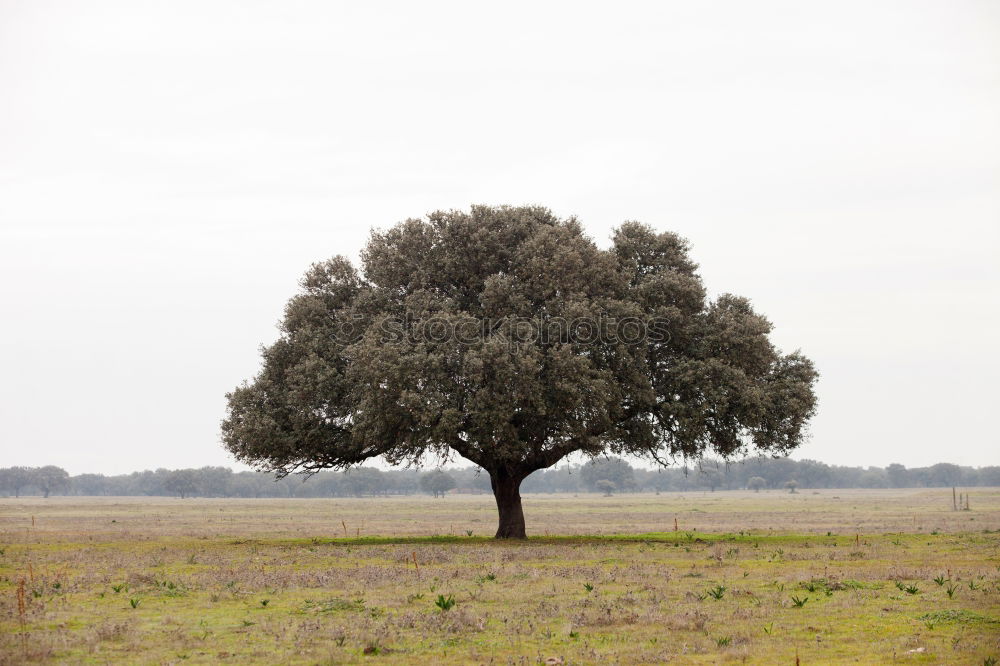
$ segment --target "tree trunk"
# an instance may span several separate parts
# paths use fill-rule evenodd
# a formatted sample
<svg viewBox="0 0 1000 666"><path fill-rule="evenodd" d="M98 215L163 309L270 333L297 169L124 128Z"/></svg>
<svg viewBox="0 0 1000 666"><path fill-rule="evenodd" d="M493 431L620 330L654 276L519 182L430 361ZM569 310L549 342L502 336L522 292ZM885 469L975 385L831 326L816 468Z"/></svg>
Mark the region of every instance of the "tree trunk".
<svg viewBox="0 0 1000 666"><path fill-rule="evenodd" d="M513 538L522 539L526 538L525 523L519 488L524 475L519 473L512 473L507 469L490 470L491 485L494 493L499 515L498 529L494 538L501 539L508 539Z"/></svg>

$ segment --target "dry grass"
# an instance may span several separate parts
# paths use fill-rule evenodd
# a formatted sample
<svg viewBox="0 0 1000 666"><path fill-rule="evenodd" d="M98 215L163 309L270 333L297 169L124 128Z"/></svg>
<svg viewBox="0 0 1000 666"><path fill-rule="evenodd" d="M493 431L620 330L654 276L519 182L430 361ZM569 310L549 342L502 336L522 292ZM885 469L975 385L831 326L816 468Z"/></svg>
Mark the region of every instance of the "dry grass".
<svg viewBox="0 0 1000 666"><path fill-rule="evenodd" d="M0 507L0 663L333 663L374 661L393 663L543 663L553 657L569 663L794 663L797 653L802 663L981 663L1000 651L1000 491L973 491L973 512L951 512L949 491L804 491L798 494L719 492L612 497L531 496L525 499L529 528L540 536L525 543L497 543L481 537L493 532L494 510L491 497L405 498L342 500L188 500L105 498L4 499ZM445 612L434 606L438 595L454 596L456 606ZM24 584L24 635L19 624L17 588Z"/></svg>

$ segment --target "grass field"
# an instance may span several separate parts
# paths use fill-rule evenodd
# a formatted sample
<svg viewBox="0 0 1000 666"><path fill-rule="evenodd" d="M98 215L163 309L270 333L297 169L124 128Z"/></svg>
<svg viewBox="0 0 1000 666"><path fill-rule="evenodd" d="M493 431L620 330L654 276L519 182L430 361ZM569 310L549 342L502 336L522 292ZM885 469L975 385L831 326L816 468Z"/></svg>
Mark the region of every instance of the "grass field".
<svg viewBox="0 0 1000 666"><path fill-rule="evenodd" d="M615 496L526 496L525 509L531 540L515 543L494 543L495 510L491 496L308 500L101 498L0 499L0 663L426 663L723 663L802 664L861 663L989 664L1000 658L1000 489L974 489L970 511L951 511L951 490L896 491L705 492Z"/></svg>

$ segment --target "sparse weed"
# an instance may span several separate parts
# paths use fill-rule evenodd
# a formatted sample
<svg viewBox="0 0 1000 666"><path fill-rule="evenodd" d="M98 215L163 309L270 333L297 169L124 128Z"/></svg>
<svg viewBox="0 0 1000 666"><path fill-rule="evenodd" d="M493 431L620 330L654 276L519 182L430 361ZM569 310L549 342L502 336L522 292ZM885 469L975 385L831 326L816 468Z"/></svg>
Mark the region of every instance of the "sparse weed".
<svg viewBox="0 0 1000 666"><path fill-rule="evenodd" d="M446 597L440 593L434 603L442 612L447 611L454 607L456 602L452 594Z"/></svg>
<svg viewBox="0 0 1000 666"><path fill-rule="evenodd" d="M738 519L727 513L735 500L721 493L708 497L719 504L690 521L690 539L679 531L657 534L618 534L623 525L643 525L647 508L661 510L672 496L621 498L645 506L617 524L600 515L573 522L571 499L548 498L537 532L546 536L513 543L481 543L486 517L477 520L474 539L457 521L417 515L404 499L335 500L353 526L374 503L380 515L357 541L321 538L328 516L312 518L303 504L241 501L225 505L246 517L221 526L204 508L188 503L176 527L164 511L150 521L128 520L129 530L103 537L110 515L78 524L53 516L22 545L10 538L0 565L0 607L6 603L8 632L0 632L0 651L21 663L53 663L61 655L102 660L119 654L142 663L217 661L221 663L336 663L387 660L442 663L464 659L489 662L489 652L531 654L531 663L646 663L682 659L787 662L793 640L808 648L808 663L888 660L888 650L872 657L870 640L853 632L860 625L881 636L907 625L905 641L883 643L901 659L908 648L924 644L952 662L1000 665L990 656L999 623L993 611L1000 587L1000 562L992 561L1000 536L947 528L948 538L928 539L916 532L924 495L896 496L891 511L872 514L860 499L856 511L805 516L810 533L792 533L797 525L744 512ZM23 577L25 635L29 638L27 656L22 655L13 592ZM822 537L831 527L846 534L859 517L870 525L868 543L858 546L855 537ZM593 519L593 537L563 536ZM666 637L680 633L690 653ZM847 561L855 548L865 551L863 560ZM473 507L489 498L457 498ZM998 506L1000 491L979 506ZM65 520L62 536L55 520ZM549 506L562 515L547 516Z"/></svg>

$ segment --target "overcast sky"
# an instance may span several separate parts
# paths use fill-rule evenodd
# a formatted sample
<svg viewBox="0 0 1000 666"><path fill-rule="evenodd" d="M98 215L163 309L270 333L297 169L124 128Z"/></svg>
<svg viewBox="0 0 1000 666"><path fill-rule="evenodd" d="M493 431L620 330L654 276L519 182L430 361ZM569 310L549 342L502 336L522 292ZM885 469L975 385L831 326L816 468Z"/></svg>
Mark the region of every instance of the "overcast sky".
<svg viewBox="0 0 1000 666"><path fill-rule="evenodd" d="M560 215L576 215L600 245L623 220L636 219L688 237L709 290L747 295L774 323L777 345L812 356L822 374L812 438L794 456L853 465L1000 464L996 424L1000 363L995 347L1000 321L1000 5L994 1L547 3L180 2L0 0L0 466L58 464L75 473L234 463L218 442L226 392L258 370L258 346L274 339L284 304L309 263L340 253L356 257L370 230L437 209L484 204L544 204Z"/></svg>

